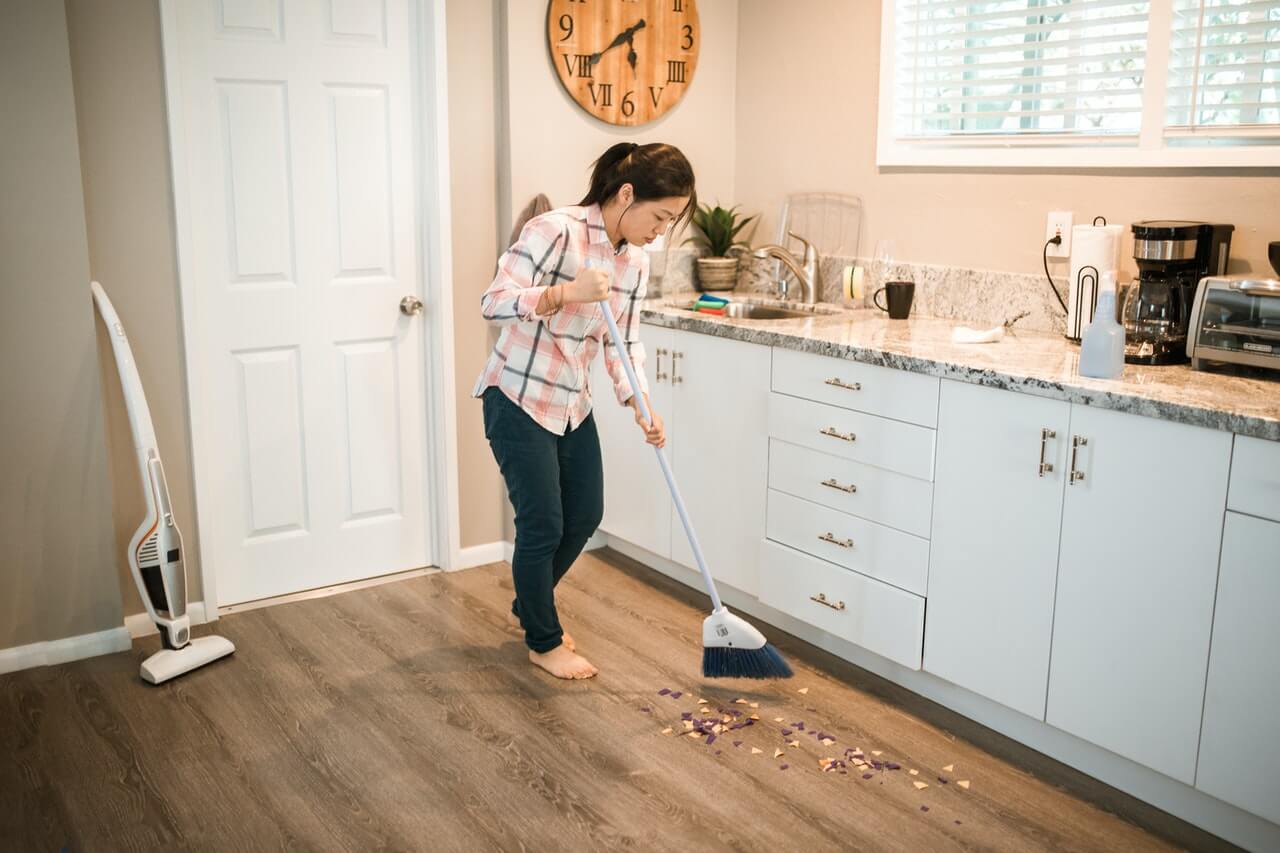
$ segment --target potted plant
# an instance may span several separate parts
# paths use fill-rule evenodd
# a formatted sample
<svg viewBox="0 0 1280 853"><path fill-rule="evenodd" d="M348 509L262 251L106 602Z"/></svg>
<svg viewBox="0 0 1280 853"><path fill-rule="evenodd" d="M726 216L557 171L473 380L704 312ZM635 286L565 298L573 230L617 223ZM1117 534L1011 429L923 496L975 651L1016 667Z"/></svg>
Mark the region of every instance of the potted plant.
<svg viewBox="0 0 1280 853"><path fill-rule="evenodd" d="M700 290L732 290L737 282L739 258L731 253L735 248L745 248L749 246L748 241L738 239L739 233L757 217L753 216L741 218L737 212L737 207L726 209L719 206L700 205L691 220L696 233L685 241L692 243L705 251L706 255L696 260L697 284Z"/></svg>

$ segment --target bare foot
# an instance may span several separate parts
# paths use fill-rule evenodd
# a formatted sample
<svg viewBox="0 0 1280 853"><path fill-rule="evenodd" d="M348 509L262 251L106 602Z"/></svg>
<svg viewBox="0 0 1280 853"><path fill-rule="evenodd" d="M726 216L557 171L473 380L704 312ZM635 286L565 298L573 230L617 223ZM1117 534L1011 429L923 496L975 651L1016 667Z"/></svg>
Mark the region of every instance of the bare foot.
<svg viewBox="0 0 1280 853"><path fill-rule="evenodd" d="M574 639L567 631L562 634L562 644L570 651L576 651L576 643ZM518 630L523 631L521 624L514 614L508 612L508 622L511 627Z"/></svg>
<svg viewBox="0 0 1280 853"><path fill-rule="evenodd" d="M546 653L540 654L530 649L529 656L530 661L555 676L562 679L583 679L590 678L598 673L597 668L584 658L569 650L563 643Z"/></svg>

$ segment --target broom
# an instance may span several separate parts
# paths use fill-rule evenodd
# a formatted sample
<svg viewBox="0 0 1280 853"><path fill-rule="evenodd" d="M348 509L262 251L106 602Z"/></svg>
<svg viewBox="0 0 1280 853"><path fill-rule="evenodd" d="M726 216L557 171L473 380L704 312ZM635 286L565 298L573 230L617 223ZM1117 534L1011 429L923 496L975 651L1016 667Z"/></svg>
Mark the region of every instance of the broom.
<svg viewBox="0 0 1280 853"><path fill-rule="evenodd" d="M703 622L703 652L702 673L704 677L735 677L763 679L792 677L793 672L785 660L757 629L728 610L721 601L703 555L668 461L660 448L654 447L656 455L713 605L713 611ZM600 303L614 347L623 366L645 422L652 423L652 418L618 327L608 298Z"/></svg>

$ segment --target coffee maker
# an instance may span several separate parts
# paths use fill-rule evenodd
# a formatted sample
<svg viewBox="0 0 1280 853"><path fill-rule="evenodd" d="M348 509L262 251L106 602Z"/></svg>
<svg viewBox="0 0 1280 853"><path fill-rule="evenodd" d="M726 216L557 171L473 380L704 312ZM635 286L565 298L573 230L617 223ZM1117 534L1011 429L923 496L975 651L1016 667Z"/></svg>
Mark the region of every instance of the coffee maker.
<svg viewBox="0 0 1280 853"><path fill-rule="evenodd" d="M1128 289L1122 314L1125 331L1125 363L1155 365L1186 363L1189 322L1197 286L1202 277L1225 274L1233 225L1167 220L1133 222L1134 255L1140 273Z"/></svg>

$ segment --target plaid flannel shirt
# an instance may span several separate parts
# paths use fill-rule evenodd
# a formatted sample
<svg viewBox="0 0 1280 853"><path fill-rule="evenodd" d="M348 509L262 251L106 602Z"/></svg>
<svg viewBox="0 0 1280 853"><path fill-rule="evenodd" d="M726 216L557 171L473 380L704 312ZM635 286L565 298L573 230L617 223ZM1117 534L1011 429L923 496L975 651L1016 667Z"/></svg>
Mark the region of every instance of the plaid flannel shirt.
<svg viewBox="0 0 1280 853"><path fill-rule="evenodd" d="M649 271L648 255L641 248L628 245L616 253L608 238L599 206L560 208L531 219L525 226L518 241L500 258L497 275L480 300L484 318L501 326L501 334L472 392L478 398L489 387L496 386L546 430L561 435L581 424L591 411L590 366L603 341L605 362L619 403L626 404L633 395L624 368L611 342L599 303L566 303L559 312L540 316L536 309L547 286L573 281L587 258L612 272L609 302L644 394L648 393L643 345L639 340L639 303L644 297Z"/></svg>

